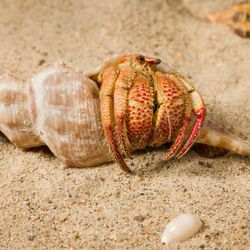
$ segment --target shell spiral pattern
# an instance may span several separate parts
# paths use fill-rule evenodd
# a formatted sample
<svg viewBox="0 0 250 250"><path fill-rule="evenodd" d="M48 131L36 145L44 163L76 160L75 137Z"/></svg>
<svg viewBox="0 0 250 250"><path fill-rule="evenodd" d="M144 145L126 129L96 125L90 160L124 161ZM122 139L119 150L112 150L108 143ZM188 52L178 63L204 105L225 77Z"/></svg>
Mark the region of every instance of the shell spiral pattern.
<svg viewBox="0 0 250 250"><path fill-rule="evenodd" d="M88 167L98 165L111 160L103 133L100 115L99 100L99 91L96 83L86 76L81 72L77 72L70 68L64 65L55 65L46 69L32 78L29 82L25 82L20 78L12 74L5 74L0 79L0 129L12 143L21 148L31 148L43 145L47 145L55 156L62 160L66 165L78 167Z"/></svg>

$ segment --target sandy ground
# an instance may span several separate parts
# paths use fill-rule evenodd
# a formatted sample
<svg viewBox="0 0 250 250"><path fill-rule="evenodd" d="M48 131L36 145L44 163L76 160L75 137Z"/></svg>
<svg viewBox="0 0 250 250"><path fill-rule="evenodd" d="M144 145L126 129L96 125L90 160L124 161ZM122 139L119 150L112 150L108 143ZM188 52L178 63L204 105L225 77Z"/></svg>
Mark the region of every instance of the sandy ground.
<svg viewBox="0 0 250 250"><path fill-rule="evenodd" d="M179 161L160 163L165 150L140 152L127 161L138 170L134 177L122 172L116 163L90 169L66 169L46 148L25 152L10 144L5 137L0 136L0 249L167 249L159 243L161 235L168 221L180 213L192 212L198 214L204 222L202 230L192 238L182 243L173 245L173 249L250 249L250 182L249 159L231 155L215 159L206 159L191 151ZM202 93L207 104L210 118L246 138L250 139L250 59L250 40L239 38L224 25L207 23L199 19L203 14L230 6L235 1L227 0L214 1L210 0L156 1L121 1L93 0L89 1L37 0L0 0L0 72L13 71L27 78L51 63L63 61L75 68L90 69L108 56L123 52L143 52L161 57L172 64L192 81Z"/></svg>

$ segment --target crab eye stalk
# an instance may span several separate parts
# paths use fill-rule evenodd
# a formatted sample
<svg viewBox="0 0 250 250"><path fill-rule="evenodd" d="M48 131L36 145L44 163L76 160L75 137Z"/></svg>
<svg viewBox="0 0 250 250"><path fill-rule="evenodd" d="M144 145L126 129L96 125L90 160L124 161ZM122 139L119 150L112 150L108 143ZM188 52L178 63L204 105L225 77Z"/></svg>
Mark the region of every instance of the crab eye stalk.
<svg viewBox="0 0 250 250"><path fill-rule="evenodd" d="M145 59L147 63L153 65L157 65L161 63L161 60L159 59L151 58L147 58Z"/></svg>
<svg viewBox="0 0 250 250"><path fill-rule="evenodd" d="M161 59L156 59L155 62L155 64L160 64L161 63Z"/></svg>
<svg viewBox="0 0 250 250"><path fill-rule="evenodd" d="M138 61L142 63L146 62L145 61L145 57L142 55L138 55L137 58Z"/></svg>

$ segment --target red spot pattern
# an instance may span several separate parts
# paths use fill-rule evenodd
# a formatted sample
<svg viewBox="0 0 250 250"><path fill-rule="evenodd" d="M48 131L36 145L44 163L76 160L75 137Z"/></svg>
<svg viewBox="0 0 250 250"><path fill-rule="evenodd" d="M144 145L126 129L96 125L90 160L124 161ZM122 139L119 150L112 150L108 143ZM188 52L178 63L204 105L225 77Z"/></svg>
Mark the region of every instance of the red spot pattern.
<svg viewBox="0 0 250 250"><path fill-rule="evenodd" d="M150 136L152 128L153 116L153 109L154 103L153 105L154 95L152 88L151 90L151 85L150 81L143 76L139 74L139 76L135 80L135 82L129 93L128 102L128 120L127 125L129 140L131 144L134 149L143 148L147 146Z"/></svg>
<svg viewBox="0 0 250 250"><path fill-rule="evenodd" d="M156 74L156 82L155 82L157 93L157 99L159 107L155 115L155 130L152 139L150 143L151 146L159 146L171 140L175 134L182 124L185 109L184 104L184 94L182 90L177 86L175 82L166 75L158 72Z"/></svg>

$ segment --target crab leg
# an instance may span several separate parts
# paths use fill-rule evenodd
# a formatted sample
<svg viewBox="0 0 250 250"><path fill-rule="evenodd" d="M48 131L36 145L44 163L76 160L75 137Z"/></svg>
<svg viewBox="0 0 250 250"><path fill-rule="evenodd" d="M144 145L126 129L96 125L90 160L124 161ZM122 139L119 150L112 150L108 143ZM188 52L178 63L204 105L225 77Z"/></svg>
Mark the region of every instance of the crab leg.
<svg viewBox="0 0 250 250"><path fill-rule="evenodd" d="M191 121L192 113L191 106L187 103L186 102L185 108L185 112L183 120L183 124L172 146L169 150L165 157L163 158L166 160L168 160L175 156L175 155L182 144L185 138L186 133L189 127Z"/></svg>
<svg viewBox="0 0 250 250"><path fill-rule="evenodd" d="M201 108L198 112L195 112L195 115L198 116L194 123L192 131L187 141L180 151L179 152L176 157L179 158L183 156L191 147L195 140L198 135L203 123L205 116L205 108Z"/></svg>
<svg viewBox="0 0 250 250"><path fill-rule="evenodd" d="M185 117L188 119L185 119L185 123L181 132L178 137L177 144L174 143L174 147L171 148L171 156L176 150L178 148L184 137L184 133L190 122L188 122L191 118L191 107L188 109L184 103L183 97L184 95L183 91L176 85L170 74L164 74L156 71L155 77L155 81L156 99L158 108L155 114L155 125L153 139L151 143L152 146L158 146L162 145L165 141L170 141L172 137L180 126L181 121L183 117L184 110L186 110Z"/></svg>
<svg viewBox="0 0 250 250"><path fill-rule="evenodd" d="M179 158L183 156L190 148L195 141L196 138L203 124L205 117L205 113L206 111L204 103L202 98L198 91L193 88L188 82L186 82L184 78L180 77L178 78L183 81L181 82L187 87L189 94L190 92L190 96L192 103L192 110L196 118L193 125L192 130L186 142L182 148L178 153L176 157Z"/></svg>
<svg viewBox="0 0 250 250"><path fill-rule="evenodd" d="M155 130L152 145L157 146L157 142L169 141L176 132L180 126L180 121L183 120L182 125L174 142L172 146L164 158L165 160L169 160L175 155L182 144L185 138L186 131L189 127L191 121L192 115L191 105L189 101L184 102L186 93L182 91L183 88L175 74L169 73L164 74L160 72L156 72L155 77L155 82L157 97L157 102L160 106L156 112L156 116Z"/></svg>
<svg viewBox="0 0 250 250"><path fill-rule="evenodd" d="M119 74L119 70L116 66L112 65L105 70L102 77L103 78L102 87L100 91L101 113L104 132L108 140L109 146L112 154L115 159L118 163L122 169L129 172L130 170L124 161L122 157L122 155L117 144L114 133L114 116L113 105L114 107L113 99L115 84L117 78Z"/></svg>
<svg viewBox="0 0 250 250"><path fill-rule="evenodd" d="M130 90L133 84L134 80L136 76L136 72L135 71L131 66L128 65L121 68L120 71L119 75L116 81L114 95L114 111L116 126L116 130L121 149L123 150L124 154L128 156L130 152L129 151L130 146L129 145L129 141L127 136L126 121L127 116L128 96L129 90Z"/></svg>

